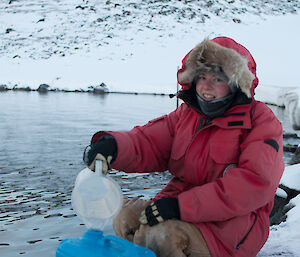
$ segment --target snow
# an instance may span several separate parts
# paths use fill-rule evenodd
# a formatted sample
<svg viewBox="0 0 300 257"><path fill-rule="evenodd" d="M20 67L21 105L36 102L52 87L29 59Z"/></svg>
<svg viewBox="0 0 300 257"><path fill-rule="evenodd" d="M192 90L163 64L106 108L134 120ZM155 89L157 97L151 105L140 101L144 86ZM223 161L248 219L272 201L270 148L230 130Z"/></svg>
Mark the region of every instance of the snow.
<svg viewBox="0 0 300 257"><path fill-rule="evenodd" d="M294 164L296 165L287 166L285 169L285 171L281 179L281 183L284 185L288 186L290 189L294 189L300 191L300 164Z"/></svg>
<svg viewBox="0 0 300 257"><path fill-rule="evenodd" d="M276 195L277 195L283 198L287 198L287 194L283 189L279 188L278 187L276 191Z"/></svg>
<svg viewBox="0 0 300 257"><path fill-rule="evenodd" d="M256 90L256 98L261 101L287 107L290 111L290 118L293 125L300 127L300 105L298 100L300 93L299 70L300 50L299 52L300 38L299 30L300 24L300 4L296 1L277 1L284 11L279 11L276 1L271 2L265 1L216 1L210 5L208 1L173 1L173 5L166 3L160 6L154 0L149 9L150 1L113 1L93 0L89 1L69 0L42 1L26 0L14 1L10 4L6 1L0 1L0 85L37 88L44 83L49 84L51 88L75 90L80 89L87 90L90 85L94 86L104 82L111 91L127 92L176 93L176 72L185 54L206 37L225 36L231 37L249 49L257 63L257 74L261 82ZM277 226L272 227L269 239L258 256L300 256L300 195L291 201L296 206L289 211L287 221ZM287 186L300 190L299 165L287 166L281 182ZM169 11L170 15L158 15L159 11ZM278 195L284 195L283 191L277 190Z"/></svg>
<svg viewBox="0 0 300 257"><path fill-rule="evenodd" d="M298 196L292 199L289 204L295 206L287 212L287 221L280 224L276 226L272 226L269 237L267 242L258 256L278 256L276 255L285 256L300 256L300 225L299 221L300 215L300 194ZM282 177L280 183L292 189L300 190L300 164L297 164L286 167ZM279 196L286 198L287 196L284 190L279 188L276 193Z"/></svg>
<svg viewBox="0 0 300 257"><path fill-rule="evenodd" d="M145 24L149 18L142 12L146 12L145 6L140 1L135 1L142 6L140 10L135 10L134 16L124 20L124 24L117 20L111 22L115 22L115 29L111 23L99 26L96 20L122 14L121 7L111 8L99 8L96 12L83 10L74 7L81 2L73 0L63 1L56 0L49 4L43 1L41 6L31 0L27 5L16 4L23 1L17 1L9 5L5 3L0 3L1 42L0 47L0 83L10 86L29 86L36 89L41 83L47 83L53 88L67 89L71 90L88 88L88 86L105 82L112 91L172 93L176 90L176 71L186 53L207 36L212 37L223 35L231 37L248 48L253 55L257 63L258 69L257 73L261 84L257 90L257 96L263 100L265 85L293 88L300 87L298 80L298 62L300 55L298 49L300 38L295 32L291 37L291 31L298 31L300 24L299 14L288 14L280 16L257 16L251 13L239 14L240 23L234 23L231 18L225 19L210 13L210 19L206 20L205 25L197 20L185 20L181 23L176 22L168 16L152 17L152 27L157 29L145 29ZM105 1L90 1L96 7ZM9 33L3 33L7 27L14 30ZM241 6L243 1L237 1L235 7ZM272 101L277 101L278 93ZM179 1L175 5L183 5ZM19 11L13 13L14 8Z"/></svg>
<svg viewBox="0 0 300 257"><path fill-rule="evenodd" d="M264 246L261 251L257 256L259 257L268 256L284 256L288 257L293 256L300 256L299 251L300 253L300 237L299 239L300 231L299 233L300 227L299 219L300 215L300 198L299 196L295 198L290 202L296 206L288 212L288 216L287 221L280 224L276 226L272 226L269 237L267 242Z"/></svg>

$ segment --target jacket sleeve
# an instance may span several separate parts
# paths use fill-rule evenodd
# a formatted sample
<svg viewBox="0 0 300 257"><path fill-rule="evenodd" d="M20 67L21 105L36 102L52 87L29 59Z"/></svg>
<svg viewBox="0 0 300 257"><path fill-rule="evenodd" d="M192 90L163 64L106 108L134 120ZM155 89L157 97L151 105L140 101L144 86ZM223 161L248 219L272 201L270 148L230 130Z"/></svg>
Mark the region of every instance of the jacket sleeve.
<svg viewBox="0 0 300 257"><path fill-rule="evenodd" d="M171 113L152 120L143 126L136 126L130 131L120 131L122 132L111 131L105 132L115 137L118 147L118 156L111 166L115 169L127 172L140 172L165 171L167 167L174 135L174 130L177 122L184 108L185 108L183 103L181 106Z"/></svg>
<svg viewBox="0 0 300 257"><path fill-rule="evenodd" d="M210 183L195 187L187 191L180 194L178 198L182 220L195 223L227 220L237 216L241 216L258 209L273 201L275 193L284 169L283 154L283 145L282 128L281 124L269 108L260 108L260 112L256 112L252 120L252 129L240 144L240 155L237 167L229 169L227 173L222 177Z"/></svg>

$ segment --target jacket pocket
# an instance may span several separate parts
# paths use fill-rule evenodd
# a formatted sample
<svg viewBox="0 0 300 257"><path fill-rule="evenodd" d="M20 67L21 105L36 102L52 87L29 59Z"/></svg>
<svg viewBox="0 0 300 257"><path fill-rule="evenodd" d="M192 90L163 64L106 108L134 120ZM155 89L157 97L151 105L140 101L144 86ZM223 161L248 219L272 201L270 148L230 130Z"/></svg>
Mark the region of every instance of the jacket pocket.
<svg viewBox="0 0 300 257"><path fill-rule="evenodd" d="M189 139L187 135L181 134L177 134L174 139L173 141L171 153L171 159L178 160L184 157L187 150L189 146L191 140Z"/></svg>
<svg viewBox="0 0 300 257"><path fill-rule="evenodd" d="M241 247L248 237L250 233L253 229L254 225L256 224L257 218L257 214L253 212L254 216L254 220L252 225L246 234L237 245L236 247L236 251L237 250Z"/></svg>
<svg viewBox="0 0 300 257"><path fill-rule="evenodd" d="M239 156L240 154L239 146L239 142L237 140L227 141L221 140L223 141L214 141L210 143L210 155L214 162L218 164L227 164L238 163Z"/></svg>

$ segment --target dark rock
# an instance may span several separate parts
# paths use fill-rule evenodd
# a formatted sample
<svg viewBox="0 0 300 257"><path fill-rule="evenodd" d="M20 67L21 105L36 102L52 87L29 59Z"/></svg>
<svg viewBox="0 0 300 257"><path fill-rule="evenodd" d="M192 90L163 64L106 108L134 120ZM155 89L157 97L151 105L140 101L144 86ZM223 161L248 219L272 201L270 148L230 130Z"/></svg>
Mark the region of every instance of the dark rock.
<svg viewBox="0 0 300 257"><path fill-rule="evenodd" d="M282 184L280 184L279 187L280 188L284 190L287 194L287 200L289 201L299 195L300 191L298 190L289 188L289 187Z"/></svg>
<svg viewBox="0 0 300 257"><path fill-rule="evenodd" d="M237 23L241 23L241 20L239 19L234 18L233 21L233 22Z"/></svg>
<svg viewBox="0 0 300 257"><path fill-rule="evenodd" d="M280 184L279 188L285 191L287 195L286 199L280 196L276 195L275 196L274 201L274 205L272 211L270 215L270 226L280 224L280 223L285 221L287 217L286 213L295 206L289 202L289 201L299 195L300 191L293 189L290 188L284 185Z"/></svg>
<svg viewBox="0 0 300 257"><path fill-rule="evenodd" d="M6 85L0 85L0 92L5 91L9 90L8 89Z"/></svg>
<svg viewBox="0 0 300 257"><path fill-rule="evenodd" d="M277 225L286 220L286 215L283 211L284 208L288 202L286 198L283 198L277 195L275 195L274 202L274 206L270 215L270 226L275 225Z"/></svg>
<svg viewBox="0 0 300 257"><path fill-rule="evenodd" d="M28 86L26 87L14 88L14 90L23 91L25 91L28 92L33 90Z"/></svg>
<svg viewBox="0 0 300 257"><path fill-rule="evenodd" d="M7 34L14 31L15 30L11 28L7 28L6 30L6 34Z"/></svg>
<svg viewBox="0 0 300 257"><path fill-rule="evenodd" d="M37 90L38 92L42 93L46 93L50 90L49 89L50 86L46 84L41 84Z"/></svg>
<svg viewBox="0 0 300 257"><path fill-rule="evenodd" d="M283 136L284 139L292 138L297 139L299 138L297 134L295 133L284 133Z"/></svg>
<svg viewBox="0 0 300 257"><path fill-rule="evenodd" d="M295 153L297 151L298 147L298 145L294 145L289 144L285 145L283 147L284 152L290 152Z"/></svg>
<svg viewBox="0 0 300 257"><path fill-rule="evenodd" d="M290 165L295 164L296 164L300 163L300 144L297 148L293 157L289 163Z"/></svg>
<svg viewBox="0 0 300 257"><path fill-rule="evenodd" d="M75 9L79 9L83 10L89 7L87 6L83 6L79 5L75 7Z"/></svg>
<svg viewBox="0 0 300 257"><path fill-rule="evenodd" d="M102 94L102 95L107 93L109 92L108 88L105 83L101 83L101 84L94 87L93 88L93 93L96 94Z"/></svg>

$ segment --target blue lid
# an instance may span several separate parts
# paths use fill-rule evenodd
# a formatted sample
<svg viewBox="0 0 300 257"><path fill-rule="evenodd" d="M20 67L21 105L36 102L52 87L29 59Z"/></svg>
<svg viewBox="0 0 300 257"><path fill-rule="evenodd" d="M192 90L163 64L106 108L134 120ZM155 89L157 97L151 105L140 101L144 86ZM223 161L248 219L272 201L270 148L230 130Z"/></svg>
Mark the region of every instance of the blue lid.
<svg viewBox="0 0 300 257"><path fill-rule="evenodd" d="M82 238L64 239L59 245L56 252L56 257L107 257L155 257L156 255L149 249L140 246L128 241L115 236L107 235L109 236L103 236L103 231L87 230Z"/></svg>

